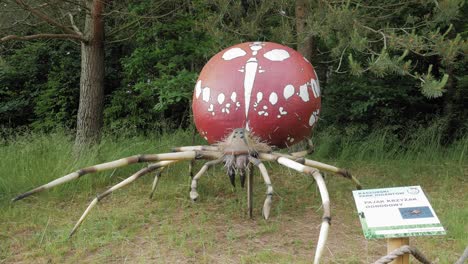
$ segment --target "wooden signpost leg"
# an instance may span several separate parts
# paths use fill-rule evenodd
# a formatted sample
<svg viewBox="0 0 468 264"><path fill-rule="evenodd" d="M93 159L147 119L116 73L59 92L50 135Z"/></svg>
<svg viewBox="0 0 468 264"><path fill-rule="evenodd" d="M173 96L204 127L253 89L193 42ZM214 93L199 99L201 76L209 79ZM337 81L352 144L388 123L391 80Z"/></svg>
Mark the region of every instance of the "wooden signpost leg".
<svg viewBox="0 0 468 264"><path fill-rule="evenodd" d="M408 237L404 237L402 238L389 238L387 241L387 254L398 248L405 245L409 245L409 239ZM391 264L409 264L409 254L405 254L405 255L399 257L390 263Z"/></svg>

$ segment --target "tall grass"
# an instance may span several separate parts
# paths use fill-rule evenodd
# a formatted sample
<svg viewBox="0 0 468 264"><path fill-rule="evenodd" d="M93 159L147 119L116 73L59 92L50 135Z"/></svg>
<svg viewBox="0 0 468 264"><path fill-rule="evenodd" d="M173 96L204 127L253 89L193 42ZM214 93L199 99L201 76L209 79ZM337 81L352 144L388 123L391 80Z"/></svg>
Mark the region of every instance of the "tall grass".
<svg viewBox="0 0 468 264"><path fill-rule="evenodd" d="M50 134L36 133L25 133L21 135L12 136L0 143L0 202L5 202L12 198L15 194L43 184L47 182L81 168L96 164L137 154L169 152L172 146L191 145L192 132L176 131L171 133L157 134L150 136L130 136L125 134L104 136L100 144L93 146L84 154L77 157L73 152L73 142L72 137L62 130ZM92 176L83 177L73 183L69 183L59 188L54 188L44 193L56 196L65 196L71 192L94 190L94 187L108 184L114 173L104 172ZM124 168L118 174L134 172L134 168Z"/></svg>
<svg viewBox="0 0 468 264"><path fill-rule="evenodd" d="M403 139L387 130L382 130L376 131L365 137L347 136L340 135L334 129L328 129L321 131L315 136L314 140L317 144L317 150L314 154L315 157L343 160L353 160L379 162L384 162L389 160L430 162L443 161L456 162L461 165L468 162L467 154L468 134L449 145L442 144L442 135L438 126L433 126L419 129L412 134Z"/></svg>

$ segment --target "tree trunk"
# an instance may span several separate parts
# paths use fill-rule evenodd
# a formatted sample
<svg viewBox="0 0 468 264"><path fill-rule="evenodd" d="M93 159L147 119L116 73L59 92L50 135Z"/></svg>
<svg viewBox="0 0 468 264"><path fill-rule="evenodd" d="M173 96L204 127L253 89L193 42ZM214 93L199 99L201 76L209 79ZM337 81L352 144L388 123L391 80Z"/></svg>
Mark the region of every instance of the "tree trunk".
<svg viewBox="0 0 468 264"><path fill-rule="evenodd" d="M75 150L80 150L91 144L98 142L100 138L100 133L102 128L103 118L104 90L104 25L102 15L104 4L102 0L85 0L86 5L92 13L86 13L85 26L83 34L87 41L81 43L81 65L80 94L79 105L77 117L77 128L75 142Z"/></svg>
<svg viewBox="0 0 468 264"><path fill-rule="evenodd" d="M297 34L297 48L300 53L307 59L312 62L313 50L313 41L311 36L306 32L307 26L307 15L308 17L310 7L307 0L296 0L295 5L296 30Z"/></svg>

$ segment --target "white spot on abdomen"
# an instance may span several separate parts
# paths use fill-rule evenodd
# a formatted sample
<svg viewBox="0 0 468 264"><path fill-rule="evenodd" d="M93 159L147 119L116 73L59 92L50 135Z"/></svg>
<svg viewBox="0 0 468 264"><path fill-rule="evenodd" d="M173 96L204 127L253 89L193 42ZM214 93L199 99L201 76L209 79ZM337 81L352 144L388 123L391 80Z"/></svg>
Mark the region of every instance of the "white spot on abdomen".
<svg viewBox="0 0 468 264"><path fill-rule="evenodd" d="M220 93L217 98L218 103L221 104L223 103L225 99L225 95L222 93Z"/></svg>
<svg viewBox="0 0 468 264"><path fill-rule="evenodd" d="M236 102L237 95L236 92L234 92L231 94L231 98L232 102Z"/></svg>
<svg viewBox="0 0 468 264"><path fill-rule="evenodd" d="M286 50L280 49L274 49L270 51L269 51L264 54L264 57L272 61L282 61L290 57L290 55Z"/></svg>
<svg viewBox="0 0 468 264"><path fill-rule="evenodd" d="M300 87L299 95L304 102L308 102L309 100L309 96L307 88L307 84L305 84L301 86Z"/></svg>
<svg viewBox="0 0 468 264"><path fill-rule="evenodd" d="M316 121L316 118L314 114L313 113L310 117L309 122L309 126L313 126Z"/></svg>
<svg viewBox="0 0 468 264"><path fill-rule="evenodd" d="M320 89L319 84L315 81L317 80L311 79L311 85L314 96L316 98L320 97Z"/></svg>
<svg viewBox="0 0 468 264"><path fill-rule="evenodd" d="M201 93L201 80L198 80L195 87L196 97L198 99Z"/></svg>
<svg viewBox="0 0 468 264"><path fill-rule="evenodd" d="M269 102L273 105L275 105L278 101L278 97L276 93L274 92L272 92L269 97Z"/></svg>
<svg viewBox="0 0 468 264"><path fill-rule="evenodd" d="M316 122L318 119L319 110L315 111L311 114L311 115L309 119L309 126L313 126Z"/></svg>
<svg viewBox="0 0 468 264"><path fill-rule="evenodd" d="M250 48L253 52L251 53L255 56L256 54L257 56L258 50L262 49L262 45L261 42L257 42L253 43L250 47Z"/></svg>
<svg viewBox="0 0 468 264"><path fill-rule="evenodd" d="M283 107L279 107L279 115L277 115L277 118L281 118L281 116L286 115L287 115L288 112L284 110L284 108Z"/></svg>
<svg viewBox="0 0 468 264"><path fill-rule="evenodd" d="M256 96L257 98L257 103L259 103L263 98L263 93L262 92L258 92Z"/></svg>
<svg viewBox="0 0 468 264"><path fill-rule="evenodd" d="M287 99L291 97L294 93L295 88L294 87L294 86L290 84L288 85L284 88L283 94L285 99Z"/></svg>
<svg viewBox="0 0 468 264"><path fill-rule="evenodd" d="M241 57L247 54L243 49L239 48L232 48L225 52L222 57L225 60L231 60L236 58Z"/></svg>
<svg viewBox="0 0 468 264"><path fill-rule="evenodd" d="M230 108L231 104L229 103L227 103L223 109L222 107L222 111L221 109L222 113L224 113L229 114L230 112Z"/></svg>
<svg viewBox="0 0 468 264"><path fill-rule="evenodd" d="M208 87L206 87L202 89L202 97L203 101L208 102L209 102L210 98L210 88Z"/></svg>
<svg viewBox="0 0 468 264"><path fill-rule="evenodd" d="M318 75L317 74L314 68L315 79L316 81L318 86L320 86L319 81Z"/></svg>

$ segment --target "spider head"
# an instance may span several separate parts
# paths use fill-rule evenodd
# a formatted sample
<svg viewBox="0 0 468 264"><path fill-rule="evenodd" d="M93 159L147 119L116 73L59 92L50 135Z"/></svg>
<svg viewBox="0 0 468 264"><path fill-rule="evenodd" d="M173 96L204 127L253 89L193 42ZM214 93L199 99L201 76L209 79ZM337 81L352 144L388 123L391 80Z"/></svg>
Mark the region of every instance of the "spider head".
<svg viewBox="0 0 468 264"><path fill-rule="evenodd" d="M245 155L250 153L249 143L250 134L246 129L242 128L236 128L228 135L224 141L219 144L225 155Z"/></svg>
<svg viewBox="0 0 468 264"><path fill-rule="evenodd" d="M265 143L261 142L259 138L255 137L251 132L244 128L236 128L226 137L224 141L220 142L218 145L225 155L249 155L256 156L260 152L271 152L271 148Z"/></svg>

